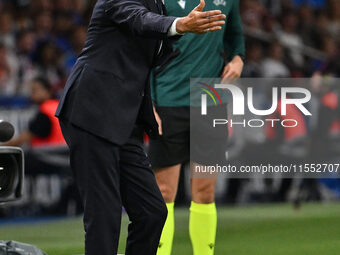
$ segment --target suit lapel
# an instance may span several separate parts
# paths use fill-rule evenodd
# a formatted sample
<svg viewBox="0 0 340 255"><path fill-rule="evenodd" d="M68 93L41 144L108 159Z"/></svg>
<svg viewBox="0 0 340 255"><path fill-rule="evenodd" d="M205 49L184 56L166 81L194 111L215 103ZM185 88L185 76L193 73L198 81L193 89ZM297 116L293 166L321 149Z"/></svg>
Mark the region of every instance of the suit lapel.
<svg viewBox="0 0 340 255"><path fill-rule="evenodd" d="M162 0L155 0L156 2L156 4L160 12L160 14L162 14L163 16L164 12L163 9L163 5Z"/></svg>

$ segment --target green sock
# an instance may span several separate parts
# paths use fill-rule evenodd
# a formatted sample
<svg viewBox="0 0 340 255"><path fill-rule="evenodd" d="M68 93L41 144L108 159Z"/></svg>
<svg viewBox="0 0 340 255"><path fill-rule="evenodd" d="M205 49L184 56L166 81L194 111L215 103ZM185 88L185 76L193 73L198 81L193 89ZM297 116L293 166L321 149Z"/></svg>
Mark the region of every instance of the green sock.
<svg viewBox="0 0 340 255"><path fill-rule="evenodd" d="M205 204L199 204L192 201L190 209L189 232L192 244L193 250L193 255L213 255L214 251L216 235L217 223L217 214L216 207L215 203Z"/></svg>
<svg viewBox="0 0 340 255"><path fill-rule="evenodd" d="M166 203L166 204L168 211L168 215L164 226L163 229L159 244L159 246L157 251L157 255L169 255L171 254L173 239L175 226L174 219L174 203Z"/></svg>

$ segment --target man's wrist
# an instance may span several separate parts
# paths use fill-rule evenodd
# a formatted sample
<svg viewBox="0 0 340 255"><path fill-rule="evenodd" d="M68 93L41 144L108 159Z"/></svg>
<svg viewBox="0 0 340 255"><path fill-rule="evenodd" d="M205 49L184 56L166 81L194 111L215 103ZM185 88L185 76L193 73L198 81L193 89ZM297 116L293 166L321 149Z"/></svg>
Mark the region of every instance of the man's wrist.
<svg viewBox="0 0 340 255"><path fill-rule="evenodd" d="M241 55L235 55L232 60L233 61L241 61L243 64L244 60L244 57Z"/></svg>
<svg viewBox="0 0 340 255"><path fill-rule="evenodd" d="M168 34L168 36L174 36L182 34L177 31L177 26L178 22L180 19L181 18L176 18L169 29Z"/></svg>
<svg viewBox="0 0 340 255"><path fill-rule="evenodd" d="M184 34L186 32L184 24L183 25L184 18L178 18L176 24L176 32L179 34Z"/></svg>

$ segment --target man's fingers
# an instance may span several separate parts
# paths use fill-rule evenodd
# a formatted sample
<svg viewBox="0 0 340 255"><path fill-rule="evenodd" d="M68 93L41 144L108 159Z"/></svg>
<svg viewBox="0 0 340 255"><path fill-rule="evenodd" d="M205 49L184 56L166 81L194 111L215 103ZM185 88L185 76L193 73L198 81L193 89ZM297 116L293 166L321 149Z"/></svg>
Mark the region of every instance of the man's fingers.
<svg viewBox="0 0 340 255"><path fill-rule="evenodd" d="M233 78L237 78L240 76L233 70L229 70L224 77L224 78L235 79Z"/></svg>
<svg viewBox="0 0 340 255"><path fill-rule="evenodd" d="M237 79L235 78L231 78L223 77L221 83L222 84L228 84L232 83Z"/></svg>
<svg viewBox="0 0 340 255"><path fill-rule="evenodd" d="M230 77L226 77L226 76L222 78L222 79L221 83L224 84L228 84L232 83L237 80L238 77L235 75L230 75Z"/></svg>
<svg viewBox="0 0 340 255"><path fill-rule="evenodd" d="M221 14L222 13L221 10L212 10L214 11L209 11L203 12L196 14L199 16L197 17L204 18L205 18Z"/></svg>
<svg viewBox="0 0 340 255"><path fill-rule="evenodd" d="M231 67L230 62L226 67L224 73L223 78L234 78L232 77L234 72L234 71Z"/></svg>
<svg viewBox="0 0 340 255"><path fill-rule="evenodd" d="M157 124L159 125L158 128L159 135L160 135L164 134L162 132L162 124L160 123L161 124Z"/></svg>
<svg viewBox="0 0 340 255"><path fill-rule="evenodd" d="M231 67L230 68L230 64L226 65L223 71L222 77L225 77L226 75L229 71Z"/></svg>
<svg viewBox="0 0 340 255"><path fill-rule="evenodd" d="M224 14L217 14L219 15L209 16L209 18L204 18L210 20L211 22L216 21L223 20L223 22L226 18L226 15Z"/></svg>
<svg viewBox="0 0 340 255"><path fill-rule="evenodd" d="M203 0L201 0L199 5L194 8L194 11L199 11L200 12L204 9L205 5L205 1Z"/></svg>
<svg viewBox="0 0 340 255"><path fill-rule="evenodd" d="M220 26L216 26L211 28L210 27L207 31L206 29L206 32L211 32L220 30L223 28Z"/></svg>
<svg viewBox="0 0 340 255"><path fill-rule="evenodd" d="M153 110L156 121L158 125L159 136L160 135L162 135L162 122L157 112L156 111L155 107L153 107Z"/></svg>
<svg viewBox="0 0 340 255"><path fill-rule="evenodd" d="M233 78L233 73L230 69L225 75L224 78Z"/></svg>
<svg viewBox="0 0 340 255"><path fill-rule="evenodd" d="M199 10L203 10L205 4L204 0L201 0L200 5L197 6L187 17L183 18L184 20L180 19L177 24L177 29L178 31L182 30L184 32L191 32L201 34L214 31L221 30L225 22L226 15L222 14L221 10L214 10L212 11L202 12ZM178 28L182 26L182 29Z"/></svg>
<svg viewBox="0 0 340 255"><path fill-rule="evenodd" d="M213 27L217 26L221 26L225 24L225 22L223 21L216 21L214 22L210 22L212 23L205 24L199 27L201 29L211 29Z"/></svg>
<svg viewBox="0 0 340 255"><path fill-rule="evenodd" d="M200 18L198 22L201 26L202 25L213 22L218 21L222 21L222 20L224 21L226 17L224 14L219 14L221 15L210 16L209 18L203 17L205 18Z"/></svg>
<svg viewBox="0 0 340 255"><path fill-rule="evenodd" d="M156 119L158 125L158 129L159 135L162 135L162 122L158 115L157 114Z"/></svg>

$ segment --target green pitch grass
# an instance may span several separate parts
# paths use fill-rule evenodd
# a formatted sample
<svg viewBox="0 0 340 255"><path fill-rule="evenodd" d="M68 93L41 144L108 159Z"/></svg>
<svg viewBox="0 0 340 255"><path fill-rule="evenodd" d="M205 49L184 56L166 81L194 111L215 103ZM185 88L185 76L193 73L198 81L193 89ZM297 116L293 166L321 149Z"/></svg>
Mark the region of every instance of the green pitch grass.
<svg viewBox="0 0 340 255"><path fill-rule="evenodd" d="M275 205L235 208L218 208L219 215L217 241L215 251L215 255L334 255L340 255L340 204L306 204L299 210L293 210L290 205ZM48 255L70 255L83 253L83 236L81 218L66 220L61 220L44 223L33 223L6 225L0 225L0 240L15 240L34 244L46 251ZM188 209L181 208L176 211L176 231L173 251L173 255L192 255L188 231ZM124 253L124 240L126 236L126 231L122 231L119 253ZM127 216L123 217L123 230L128 224Z"/></svg>

